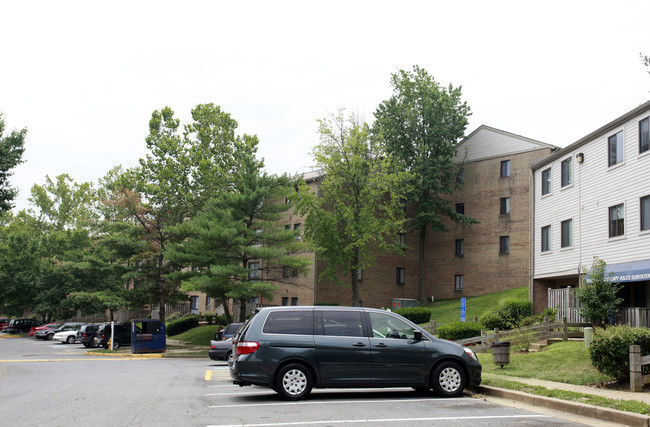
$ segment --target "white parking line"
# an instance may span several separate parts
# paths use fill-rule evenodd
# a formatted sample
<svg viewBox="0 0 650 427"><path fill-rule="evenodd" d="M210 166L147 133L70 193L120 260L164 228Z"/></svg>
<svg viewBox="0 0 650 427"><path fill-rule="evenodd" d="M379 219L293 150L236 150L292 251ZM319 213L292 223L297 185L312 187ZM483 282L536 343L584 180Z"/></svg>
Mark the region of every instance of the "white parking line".
<svg viewBox="0 0 650 427"><path fill-rule="evenodd" d="M415 402L431 402L433 401L438 402L451 401L458 402L462 400L475 400L470 398L460 399L456 398L442 399L421 398L423 399L401 399L379 400L340 400L342 401L324 400L319 401L314 400L291 402L258 403L256 404L242 404L222 405L208 406L208 408L215 409L219 409L264 406L282 406L305 405L311 405L324 404L328 405L333 404L348 404L353 401L355 404L372 403L390 403Z"/></svg>
<svg viewBox="0 0 650 427"><path fill-rule="evenodd" d="M273 423L245 424L215 425L209 425L206 427L264 427L287 426L301 425L338 424L363 423L378 423L417 422L453 421L476 420L522 419L539 418L551 418L550 416L544 415L526 414L528 415L485 416L467 417L442 417L420 418L404 418L382 419L363 419L340 420L318 421L305 421L295 422Z"/></svg>

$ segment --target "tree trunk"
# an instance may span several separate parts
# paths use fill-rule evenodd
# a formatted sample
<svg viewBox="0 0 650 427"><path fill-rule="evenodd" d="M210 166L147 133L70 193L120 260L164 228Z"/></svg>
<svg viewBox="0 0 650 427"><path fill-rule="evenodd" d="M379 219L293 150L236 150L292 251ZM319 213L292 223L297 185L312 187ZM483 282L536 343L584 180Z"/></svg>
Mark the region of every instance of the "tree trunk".
<svg viewBox="0 0 650 427"><path fill-rule="evenodd" d="M419 251L418 274L418 284L420 305L425 305L427 302L427 297L425 294L425 280L424 269L426 234L426 226L422 226L420 229L419 238Z"/></svg>
<svg viewBox="0 0 650 427"><path fill-rule="evenodd" d="M220 297L224 310L224 315L225 313L227 324L232 323L232 315L230 312L228 304L228 299L225 294L226 293L221 293Z"/></svg>
<svg viewBox="0 0 650 427"><path fill-rule="evenodd" d="M240 305L239 322L243 322L242 323L246 321L246 315L247 305L246 298L240 298Z"/></svg>
<svg viewBox="0 0 650 427"><path fill-rule="evenodd" d="M352 297L353 301L352 302L352 306L357 307L361 305L359 302L358 276L358 261L359 257L358 253L358 249L355 249L355 252L353 262L353 266L356 266L356 268L352 267L350 270L351 277Z"/></svg>

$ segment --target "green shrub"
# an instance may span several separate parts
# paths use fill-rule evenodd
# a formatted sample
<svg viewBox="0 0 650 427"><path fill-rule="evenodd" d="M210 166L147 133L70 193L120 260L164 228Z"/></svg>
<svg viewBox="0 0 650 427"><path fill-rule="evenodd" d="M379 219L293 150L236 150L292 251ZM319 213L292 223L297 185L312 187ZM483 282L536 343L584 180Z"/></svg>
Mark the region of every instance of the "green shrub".
<svg viewBox="0 0 650 427"><path fill-rule="evenodd" d="M166 323L166 330L168 336L173 336L187 331L198 326L199 324L198 317L194 316L186 317Z"/></svg>
<svg viewBox="0 0 650 427"><path fill-rule="evenodd" d="M208 324L208 325L212 324L216 316L212 314L205 314L204 316L205 320Z"/></svg>
<svg viewBox="0 0 650 427"><path fill-rule="evenodd" d="M223 326L227 325L227 319L225 315L218 315L215 320L215 324L219 325L223 325Z"/></svg>
<svg viewBox="0 0 650 427"><path fill-rule="evenodd" d="M479 319L479 323L483 324L488 329L513 329L518 327L522 324L524 319L532 315L532 304L530 301L518 300L506 300L499 305L496 310L483 313Z"/></svg>
<svg viewBox="0 0 650 427"><path fill-rule="evenodd" d="M442 339L453 340L457 340L479 336L481 335L481 330L485 327L479 323L469 322L454 322L438 327L438 337Z"/></svg>
<svg viewBox="0 0 650 427"><path fill-rule="evenodd" d="M632 328L628 326L618 326L605 329L595 329L593 338L589 348L589 353L593 366L601 372L607 375L615 377L616 379L625 381L629 380L629 345L639 345L641 348L641 354L646 355L650 354L650 329L646 328ZM649 366L643 366L643 374L648 374Z"/></svg>
<svg viewBox="0 0 650 427"><path fill-rule="evenodd" d="M487 330L500 329L508 329L509 325L506 319L501 316L499 312L495 311L487 311L482 314L478 319L478 323L484 326Z"/></svg>
<svg viewBox="0 0 650 427"><path fill-rule="evenodd" d="M525 318L519 323L521 327L534 325L539 324L544 322L544 317L547 316L550 323L555 321L558 310L553 308L546 307L543 312L537 315L533 315Z"/></svg>
<svg viewBox="0 0 650 427"><path fill-rule="evenodd" d="M400 308L394 311L398 314L417 324L420 324L429 322L431 318L431 312L429 308L423 307L407 307L405 308Z"/></svg>

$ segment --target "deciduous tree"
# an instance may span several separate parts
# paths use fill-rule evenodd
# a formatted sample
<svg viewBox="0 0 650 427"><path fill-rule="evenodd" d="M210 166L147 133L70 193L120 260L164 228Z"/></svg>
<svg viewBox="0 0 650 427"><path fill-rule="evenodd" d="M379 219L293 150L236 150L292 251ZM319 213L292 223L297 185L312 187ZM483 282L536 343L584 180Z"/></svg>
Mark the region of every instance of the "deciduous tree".
<svg viewBox="0 0 650 427"><path fill-rule="evenodd" d="M379 141L371 138L369 127L354 116L345 119L341 110L337 116L319 121L320 142L313 151L314 162L322 170L323 176L317 193L309 193L304 186L297 204L300 214L305 216L305 237L313 246L319 259L327 261L327 266L322 274L340 283L340 274L347 276L352 290L352 305L359 306L359 291L357 271L375 264L375 253L398 248L398 233L404 232L404 197L409 173L396 167L392 156L384 151Z"/></svg>
<svg viewBox="0 0 650 427"><path fill-rule="evenodd" d="M22 130L15 130L3 137L5 126L5 120L0 112L0 214L8 211L13 208L13 201L18 193L16 189L10 186L9 179L13 173L13 169L23 161L22 158L25 148L24 146L27 130L23 128Z"/></svg>
<svg viewBox="0 0 650 427"><path fill-rule="evenodd" d="M470 224L478 222L474 219L456 212L449 197L460 184L457 179L458 167L454 162L458 144L464 135L471 109L461 98L461 87L443 87L424 69L414 65L413 71L401 70L393 74L391 80L393 95L379 105L375 113L374 132L383 138L387 152L393 155L402 168L411 172L410 191L407 197L409 204L415 208L415 215L410 221L410 228L419 233L419 268L418 275L420 303L424 304L426 300L424 261L427 235L427 230L446 231L442 218L447 217L459 223Z"/></svg>

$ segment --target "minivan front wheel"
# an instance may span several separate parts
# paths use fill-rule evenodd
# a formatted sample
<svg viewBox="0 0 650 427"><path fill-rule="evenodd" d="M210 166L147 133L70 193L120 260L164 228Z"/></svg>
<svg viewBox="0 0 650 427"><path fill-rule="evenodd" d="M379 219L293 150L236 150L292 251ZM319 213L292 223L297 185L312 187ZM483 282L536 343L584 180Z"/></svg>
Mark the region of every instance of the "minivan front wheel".
<svg viewBox="0 0 650 427"><path fill-rule="evenodd" d="M290 400L298 400L303 399L309 395L313 386L313 382L311 374L308 368L301 364L294 363L283 367L277 374L275 384L274 390L285 399Z"/></svg>
<svg viewBox="0 0 650 427"><path fill-rule="evenodd" d="M463 391L466 383L464 370L455 362L451 361L447 361L442 363L435 368L432 373L432 386L435 393L440 396L451 397L460 395Z"/></svg>

